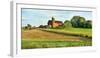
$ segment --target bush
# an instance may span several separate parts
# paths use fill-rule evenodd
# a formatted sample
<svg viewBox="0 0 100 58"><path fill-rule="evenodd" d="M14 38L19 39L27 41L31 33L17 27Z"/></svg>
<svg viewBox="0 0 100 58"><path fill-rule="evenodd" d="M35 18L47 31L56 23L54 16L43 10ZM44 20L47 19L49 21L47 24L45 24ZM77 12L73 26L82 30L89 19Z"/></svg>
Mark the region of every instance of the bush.
<svg viewBox="0 0 100 58"><path fill-rule="evenodd" d="M69 28L73 26L72 25L70 21L66 20L64 23L63 27L65 28Z"/></svg>

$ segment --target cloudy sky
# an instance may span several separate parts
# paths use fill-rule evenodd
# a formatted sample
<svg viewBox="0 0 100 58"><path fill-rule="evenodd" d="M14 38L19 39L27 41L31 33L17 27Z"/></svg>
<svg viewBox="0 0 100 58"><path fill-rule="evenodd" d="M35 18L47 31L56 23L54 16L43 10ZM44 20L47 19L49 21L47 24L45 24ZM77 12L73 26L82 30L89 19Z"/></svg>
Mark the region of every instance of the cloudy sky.
<svg viewBox="0 0 100 58"><path fill-rule="evenodd" d="M22 8L21 11L21 16L22 20L21 18L22 22L22 26L26 26L27 24L31 24L33 26L46 25L47 25L48 20L51 20L52 15L54 17L56 18L54 19L64 22L65 20L69 20L74 16L80 16L85 17L86 20L92 20L92 12L86 11L79 11L65 10L50 10L36 9L28 9Z"/></svg>

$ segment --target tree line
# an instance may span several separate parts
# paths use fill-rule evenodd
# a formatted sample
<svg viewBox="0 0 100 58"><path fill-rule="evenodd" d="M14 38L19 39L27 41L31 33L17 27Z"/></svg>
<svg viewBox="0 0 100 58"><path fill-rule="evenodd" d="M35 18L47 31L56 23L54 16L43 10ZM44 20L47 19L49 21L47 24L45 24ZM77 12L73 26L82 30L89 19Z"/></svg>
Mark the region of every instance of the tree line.
<svg viewBox="0 0 100 58"><path fill-rule="evenodd" d="M59 28L73 28L71 27L76 28L92 28L92 21L91 20L87 20L83 17L79 16L73 16L72 19L68 20L65 20L62 26L56 27ZM33 26L33 27L29 24L27 24L27 26L21 28L26 29L30 29L28 30L36 28L38 27ZM37 28L49 28L48 25L41 25ZM53 16L52 18L53 22L55 19ZM51 26L51 28L52 28L52 27Z"/></svg>
<svg viewBox="0 0 100 58"><path fill-rule="evenodd" d="M65 27L69 28L68 27L81 28L92 28L92 21L91 20L87 20L83 17L79 16L73 16L71 20L65 20L64 22L64 26L62 27L67 28Z"/></svg>

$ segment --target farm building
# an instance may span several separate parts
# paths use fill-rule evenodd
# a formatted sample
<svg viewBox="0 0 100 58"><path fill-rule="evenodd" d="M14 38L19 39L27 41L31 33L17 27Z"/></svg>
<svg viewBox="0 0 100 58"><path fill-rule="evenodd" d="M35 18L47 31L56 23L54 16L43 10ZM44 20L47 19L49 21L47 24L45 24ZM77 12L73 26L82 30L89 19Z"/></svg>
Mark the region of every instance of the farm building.
<svg viewBox="0 0 100 58"><path fill-rule="evenodd" d="M52 17L52 18L53 19L48 21L48 26L50 27L54 27L52 28L58 27L63 25L63 22L61 21L54 20L56 19Z"/></svg>

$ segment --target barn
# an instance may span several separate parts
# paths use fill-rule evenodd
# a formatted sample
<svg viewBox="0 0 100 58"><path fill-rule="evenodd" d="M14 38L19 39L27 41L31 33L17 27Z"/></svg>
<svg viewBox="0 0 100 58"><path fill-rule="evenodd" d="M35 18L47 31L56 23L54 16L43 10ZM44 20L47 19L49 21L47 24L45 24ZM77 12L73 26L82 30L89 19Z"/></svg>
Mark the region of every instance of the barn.
<svg viewBox="0 0 100 58"><path fill-rule="evenodd" d="M54 20L49 20L48 23L49 28L50 27L54 27L52 28L58 27L63 25L63 22L61 21Z"/></svg>

